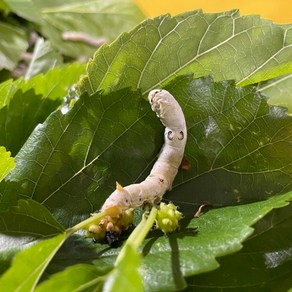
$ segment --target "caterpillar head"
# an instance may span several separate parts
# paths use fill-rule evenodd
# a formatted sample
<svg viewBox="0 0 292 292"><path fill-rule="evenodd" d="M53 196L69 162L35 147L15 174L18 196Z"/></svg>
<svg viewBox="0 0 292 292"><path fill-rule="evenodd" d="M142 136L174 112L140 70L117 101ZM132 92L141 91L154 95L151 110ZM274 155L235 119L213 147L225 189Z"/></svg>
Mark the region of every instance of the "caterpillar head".
<svg viewBox="0 0 292 292"><path fill-rule="evenodd" d="M166 102L169 98L170 94L168 91L161 89L154 89L149 92L148 99L151 106L155 105L160 100L166 100Z"/></svg>
<svg viewBox="0 0 292 292"><path fill-rule="evenodd" d="M152 105L154 102L155 96L164 91L166 90L157 89L153 89L155 90L151 90L148 95L148 99L150 104Z"/></svg>
<svg viewBox="0 0 292 292"><path fill-rule="evenodd" d="M151 91L150 90L148 97L149 102L153 111L156 112L157 115L160 119L164 117L165 112L174 99L173 97L168 91L160 89L155 89ZM164 124L165 124L163 121L161 122Z"/></svg>

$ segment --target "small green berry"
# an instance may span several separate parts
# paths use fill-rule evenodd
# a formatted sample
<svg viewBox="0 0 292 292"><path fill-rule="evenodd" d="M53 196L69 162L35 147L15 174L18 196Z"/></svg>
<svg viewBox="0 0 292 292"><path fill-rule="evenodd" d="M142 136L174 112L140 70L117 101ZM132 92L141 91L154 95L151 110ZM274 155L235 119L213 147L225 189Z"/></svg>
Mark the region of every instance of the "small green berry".
<svg viewBox="0 0 292 292"><path fill-rule="evenodd" d="M162 202L158 211L156 219L156 224L157 228L161 229L164 233L169 233L175 231L179 226L178 222L182 217L182 213L177 210L177 206L176 206L172 203L170 203L166 204Z"/></svg>
<svg viewBox="0 0 292 292"><path fill-rule="evenodd" d="M162 219L162 223L163 225L167 225L172 226L173 224L171 220L167 218L163 218L165 219Z"/></svg>
<svg viewBox="0 0 292 292"><path fill-rule="evenodd" d="M167 214L169 214L167 215L171 217L171 218L175 216L175 211L173 209L169 209L171 210L168 210Z"/></svg>

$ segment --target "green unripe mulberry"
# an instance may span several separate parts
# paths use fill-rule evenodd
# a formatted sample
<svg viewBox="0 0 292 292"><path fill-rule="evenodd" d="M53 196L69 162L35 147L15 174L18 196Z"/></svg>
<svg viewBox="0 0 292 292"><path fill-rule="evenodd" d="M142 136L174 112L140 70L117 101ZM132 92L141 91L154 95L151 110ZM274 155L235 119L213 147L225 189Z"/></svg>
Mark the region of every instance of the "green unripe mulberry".
<svg viewBox="0 0 292 292"><path fill-rule="evenodd" d="M156 219L156 224L157 228L161 229L164 233L170 233L176 230L179 226L179 221L182 217L182 213L177 210L177 206L176 206L172 203L170 203L166 204L162 202L158 211Z"/></svg>

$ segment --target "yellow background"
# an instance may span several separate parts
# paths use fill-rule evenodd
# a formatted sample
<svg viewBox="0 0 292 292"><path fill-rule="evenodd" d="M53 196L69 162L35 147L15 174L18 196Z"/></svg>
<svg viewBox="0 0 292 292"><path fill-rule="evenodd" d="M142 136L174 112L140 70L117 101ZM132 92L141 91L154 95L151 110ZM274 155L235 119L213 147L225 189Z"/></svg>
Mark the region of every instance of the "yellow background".
<svg viewBox="0 0 292 292"><path fill-rule="evenodd" d="M274 22L283 24L286 23L292 23L292 0L222 0L135 0L135 1L143 12L149 17L157 16L161 14L170 13L173 15L188 10L202 9L206 12L219 12L239 8L241 15L254 14L260 14L263 18L272 19Z"/></svg>

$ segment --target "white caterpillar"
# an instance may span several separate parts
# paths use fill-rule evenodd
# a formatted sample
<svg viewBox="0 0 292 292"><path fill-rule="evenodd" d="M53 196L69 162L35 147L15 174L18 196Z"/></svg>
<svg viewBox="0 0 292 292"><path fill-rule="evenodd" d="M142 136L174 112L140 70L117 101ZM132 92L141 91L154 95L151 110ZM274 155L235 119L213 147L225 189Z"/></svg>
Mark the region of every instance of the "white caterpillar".
<svg viewBox="0 0 292 292"><path fill-rule="evenodd" d="M145 180L138 184L133 184L123 187L117 183L116 189L108 198L105 202L100 211L103 213L112 217L117 217L128 209L138 207L145 203L155 204L160 202L165 192L171 189L175 177L177 173L183 157L187 137L186 124L183 112L180 106L173 96L167 90L152 90L149 94L148 98L152 109L160 119L162 123L166 128L164 133L165 141L158 158L149 175Z"/></svg>

